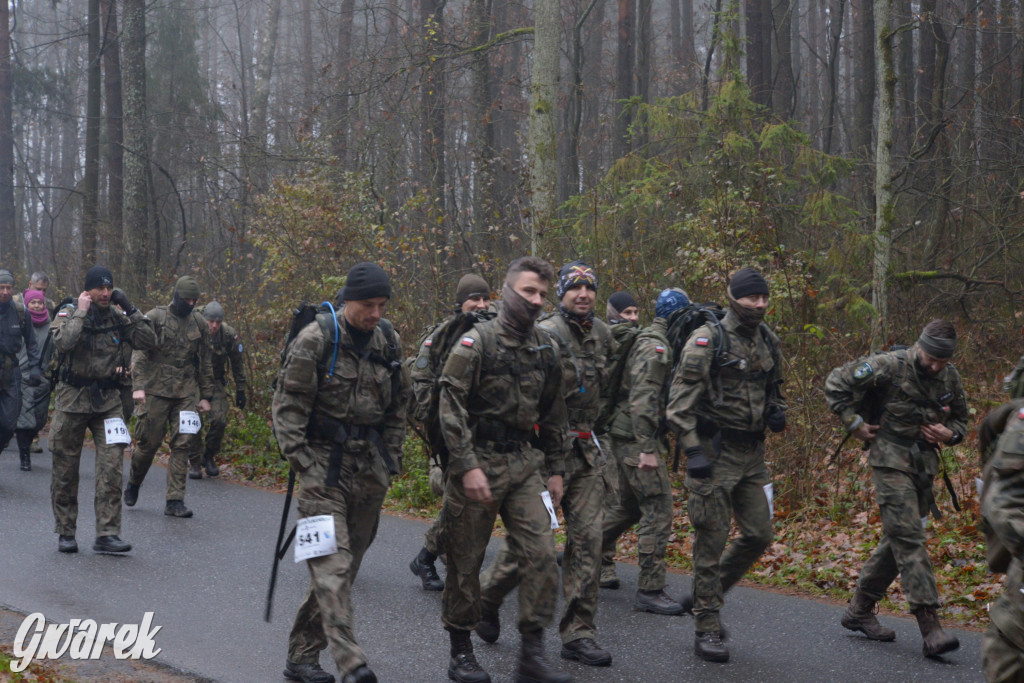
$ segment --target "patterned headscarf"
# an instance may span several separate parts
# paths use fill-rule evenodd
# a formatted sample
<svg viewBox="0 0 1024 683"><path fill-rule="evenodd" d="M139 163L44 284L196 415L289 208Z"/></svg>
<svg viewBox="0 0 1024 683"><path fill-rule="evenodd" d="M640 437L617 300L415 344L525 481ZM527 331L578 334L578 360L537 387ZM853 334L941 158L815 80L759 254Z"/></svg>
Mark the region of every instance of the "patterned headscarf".
<svg viewBox="0 0 1024 683"><path fill-rule="evenodd" d="M586 286L596 291L597 287L597 277L595 271L587 264L581 260L576 260L565 265L560 269L558 282L556 288L556 295L560 300L567 291L577 286L582 285Z"/></svg>

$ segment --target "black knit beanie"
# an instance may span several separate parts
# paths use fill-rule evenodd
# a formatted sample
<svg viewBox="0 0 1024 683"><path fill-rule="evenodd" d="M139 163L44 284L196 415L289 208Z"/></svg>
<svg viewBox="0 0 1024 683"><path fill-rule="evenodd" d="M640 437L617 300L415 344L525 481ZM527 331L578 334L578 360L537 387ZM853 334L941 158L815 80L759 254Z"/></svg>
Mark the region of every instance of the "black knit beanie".
<svg viewBox="0 0 1024 683"><path fill-rule="evenodd" d="M757 295L762 295L769 296L769 287L767 282L761 274L752 268L742 268L735 273L730 280L728 287L730 292L735 299L740 299L746 296Z"/></svg>
<svg viewBox="0 0 1024 683"><path fill-rule="evenodd" d="M345 285L339 293L338 298L344 301L360 301L380 297L384 297L390 299L391 295L390 281L387 275L379 265L369 262L362 262L352 267L348 273Z"/></svg>
<svg viewBox="0 0 1024 683"><path fill-rule="evenodd" d="M608 297L608 304L612 306L616 312L620 313L627 308L632 307L639 307L635 299L630 293L623 291L617 291Z"/></svg>
<svg viewBox="0 0 1024 683"><path fill-rule="evenodd" d="M94 266L87 271L83 289L86 291L105 286L113 286L113 279L110 270L101 266Z"/></svg>

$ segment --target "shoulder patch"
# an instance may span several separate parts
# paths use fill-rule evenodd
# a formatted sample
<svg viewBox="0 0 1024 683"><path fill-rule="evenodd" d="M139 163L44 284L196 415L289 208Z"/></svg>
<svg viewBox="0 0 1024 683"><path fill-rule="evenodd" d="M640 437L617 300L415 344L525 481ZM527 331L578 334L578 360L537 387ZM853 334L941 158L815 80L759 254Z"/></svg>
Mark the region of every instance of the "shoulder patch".
<svg viewBox="0 0 1024 683"><path fill-rule="evenodd" d="M471 337L466 336L462 338L461 342L460 342L462 346L468 347L472 347L476 341Z"/></svg>
<svg viewBox="0 0 1024 683"><path fill-rule="evenodd" d="M237 349L238 347L238 353L242 353L243 351L243 345L240 343L239 342Z"/></svg>
<svg viewBox="0 0 1024 683"><path fill-rule="evenodd" d="M62 308L58 313L58 317L66 317L68 316L68 312L66 308Z"/></svg>
<svg viewBox="0 0 1024 683"><path fill-rule="evenodd" d="M1018 413L1018 419L1024 420L1024 407L1021 407L1021 408Z"/></svg>
<svg viewBox="0 0 1024 683"><path fill-rule="evenodd" d="M420 355L417 359L414 366L418 369L424 369L428 366L429 362L428 358L426 356Z"/></svg>
<svg viewBox="0 0 1024 683"><path fill-rule="evenodd" d="M655 348L655 352L661 354L665 353L665 347L661 345L656 345Z"/></svg>
<svg viewBox="0 0 1024 683"><path fill-rule="evenodd" d="M697 337L695 340L695 345L702 347L707 347L709 343L709 338L705 337Z"/></svg>
<svg viewBox="0 0 1024 683"><path fill-rule="evenodd" d="M862 380L870 377L873 373L873 369L870 363L866 362L863 362L853 371L853 378L857 380Z"/></svg>
<svg viewBox="0 0 1024 683"><path fill-rule="evenodd" d="M426 347L431 347L432 345L432 338L428 338L423 342L423 346Z"/></svg>

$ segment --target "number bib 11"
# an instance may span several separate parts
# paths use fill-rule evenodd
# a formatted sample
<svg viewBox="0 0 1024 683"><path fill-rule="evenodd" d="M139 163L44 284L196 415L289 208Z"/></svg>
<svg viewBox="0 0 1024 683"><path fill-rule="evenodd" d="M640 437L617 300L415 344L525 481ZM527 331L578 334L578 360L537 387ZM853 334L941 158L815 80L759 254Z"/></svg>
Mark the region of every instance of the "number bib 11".
<svg viewBox="0 0 1024 683"><path fill-rule="evenodd" d="M295 559L296 563L312 558L326 556L337 552L337 540L335 536L334 519L332 515L320 515L299 519L296 526L295 549Z"/></svg>
<svg viewBox="0 0 1024 683"><path fill-rule="evenodd" d="M130 444L131 440L129 431L124 421L120 416L113 418L108 418L104 420L105 440L107 444Z"/></svg>
<svg viewBox="0 0 1024 683"><path fill-rule="evenodd" d="M179 411L179 432L186 434L195 434L199 433L202 424L198 413L194 411Z"/></svg>

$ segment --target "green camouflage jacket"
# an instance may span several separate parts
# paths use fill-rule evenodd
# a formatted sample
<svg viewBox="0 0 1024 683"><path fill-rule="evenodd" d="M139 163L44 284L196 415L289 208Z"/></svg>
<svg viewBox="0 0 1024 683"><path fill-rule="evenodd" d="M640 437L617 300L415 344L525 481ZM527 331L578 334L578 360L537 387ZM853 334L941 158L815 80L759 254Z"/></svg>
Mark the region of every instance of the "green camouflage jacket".
<svg viewBox="0 0 1024 683"><path fill-rule="evenodd" d="M330 354L331 340L326 338L320 324L314 321L302 329L289 346L278 376L272 403L272 416L275 435L283 454L297 471L305 471L317 457L326 458L330 449L327 439L321 435L308 434L307 429L312 415L322 415L347 425L373 427L379 434L388 453L400 469L409 391L406 374L399 369L401 381L393 382L390 368L350 348L354 342L344 322L340 322L339 348L332 377L320 366ZM388 344L384 333L378 325L364 350L383 358L388 356ZM401 355L401 344L396 330L396 345ZM310 442L323 447L313 449Z"/></svg>
<svg viewBox="0 0 1024 683"><path fill-rule="evenodd" d="M119 369L124 365L124 344L143 351L151 350L156 345L156 336L151 321L138 310L128 317L111 305L105 310L96 306L87 311L66 307L61 309L51 325L54 347L65 356L61 373L64 379L103 380L120 377ZM121 405L119 385L102 391L102 406L93 406L90 396L90 386L74 386L66 381L58 381L55 399L55 408L65 412L83 413L106 412Z"/></svg>
<svg viewBox="0 0 1024 683"><path fill-rule="evenodd" d="M227 365L230 364L236 391L241 391L245 389L246 381L245 369L243 359L243 346L235 329L224 322L216 335L209 335L210 341L212 370L215 381L223 387L226 383L226 375Z"/></svg>
<svg viewBox="0 0 1024 683"><path fill-rule="evenodd" d="M547 473L564 472L566 451L570 445L567 432L565 400L563 396L562 371L557 348L544 332L535 327L522 343L507 333L495 319L477 324L452 349L445 364L440 381L440 415L442 432L450 453L449 468L454 477L482 465L475 436L479 422L504 425L506 429L532 434L535 426L539 428L540 447L545 457L544 468Z"/></svg>
<svg viewBox="0 0 1024 683"><path fill-rule="evenodd" d="M147 313L156 334L156 345L146 351L136 347L132 355L132 369L133 391L144 390L147 394L167 398L184 398L198 394L201 399L211 400L215 390L212 369L208 326L201 313L194 311L182 318L170 312L168 306L158 306Z"/></svg>
<svg viewBox="0 0 1024 683"><path fill-rule="evenodd" d="M654 322L637 337L626 360L626 367L616 401L617 406L608 430L610 435L621 440L636 440L641 453L656 453L661 451L662 422L665 408L665 384L669 381L673 362L673 352L666 336L667 326L665 318L655 318Z"/></svg>
<svg viewBox="0 0 1024 683"><path fill-rule="evenodd" d="M726 335L728 352L717 370L712 366L717 343L714 331L706 325L696 329L687 340L672 381L667 408L667 422L676 433L683 449L700 445L697 429L698 420L705 421L716 427L754 433L763 433L765 426L764 415L768 405L773 404L785 410L786 404L777 392L769 392L769 381L782 381L780 340L773 332L769 332L774 352L759 328L751 332L741 327L737 316L730 309L721 322L721 332Z"/></svg>

